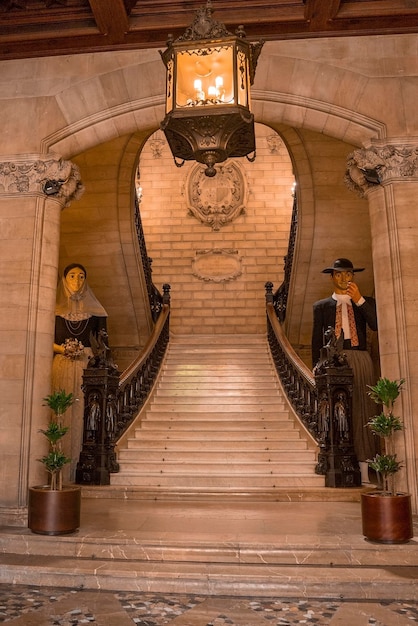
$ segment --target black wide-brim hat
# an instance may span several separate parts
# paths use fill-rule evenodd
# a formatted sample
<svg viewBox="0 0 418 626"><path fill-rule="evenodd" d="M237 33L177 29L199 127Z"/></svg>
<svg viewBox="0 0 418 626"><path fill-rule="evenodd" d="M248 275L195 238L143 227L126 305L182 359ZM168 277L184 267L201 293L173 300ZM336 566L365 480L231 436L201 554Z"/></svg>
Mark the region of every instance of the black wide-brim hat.
<svg viewBox="0 0 418 626"><path fill-rule="evenodd" d="M366 268L354 268L353 263L349 259L343 258L337 258L334 262L332 267L328 267L323 270L322 269L322 273L331 273L335 271L344 271L361 272Z"/></svg>

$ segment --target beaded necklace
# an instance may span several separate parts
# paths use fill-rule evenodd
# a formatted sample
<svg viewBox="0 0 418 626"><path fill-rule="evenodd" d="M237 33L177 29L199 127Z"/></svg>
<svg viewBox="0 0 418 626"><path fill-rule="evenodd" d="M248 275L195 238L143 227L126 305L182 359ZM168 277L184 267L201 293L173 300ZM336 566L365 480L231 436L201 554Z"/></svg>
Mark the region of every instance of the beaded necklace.
<svg viewBox="0 0 418 626"><path fill-rule="evenodd" d="M81 336L85 331L87 327L89 320L89 318L86 319L73 322L64 318L65 324L67 328L68 331L75 337Z"/></svg>

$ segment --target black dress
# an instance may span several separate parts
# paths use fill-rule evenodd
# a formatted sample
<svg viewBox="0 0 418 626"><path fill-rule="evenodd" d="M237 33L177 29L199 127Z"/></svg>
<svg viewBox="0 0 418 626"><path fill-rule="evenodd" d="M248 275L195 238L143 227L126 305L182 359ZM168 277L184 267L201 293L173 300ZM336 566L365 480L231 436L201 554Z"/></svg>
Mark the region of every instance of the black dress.
<svg viewBox="0 0 418 626"><path fill-rule="evenodd" d="M75 339L82 343L85 348L82 354L73 359L58 353L54 356L52 371L52 391L64 390L68 393L73 393L75 401L71 407L65 413L63 419L63 425L68 426L70 430L63 440L63 451L72 461L64 467L63 475L66 482L73 482L75 478L75 473L83 440L84 414L84 399L81 387L83 372L87 365L89 359L93 354L90 345L90 332L96 335L102 329L107 330L107 317L92 316L86 319L75 322L71 322L60 316L55 317L55 343L59 345L64 344L66 339Z"/></svg>

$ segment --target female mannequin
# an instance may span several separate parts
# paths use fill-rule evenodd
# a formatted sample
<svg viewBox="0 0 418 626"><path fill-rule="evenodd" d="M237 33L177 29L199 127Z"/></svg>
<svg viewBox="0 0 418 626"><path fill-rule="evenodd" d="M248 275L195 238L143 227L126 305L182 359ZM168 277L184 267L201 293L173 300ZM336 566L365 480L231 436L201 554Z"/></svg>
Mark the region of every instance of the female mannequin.
<svg viewBox="0 0 418 626"><path fill-rule="evenodd" d="M62 279L57 291L55 326L54 358L52 372L52 391L64 389L68 393L74 393L75 402L65 414L65 425L70 427L69 434L63 439L63 452L72 459L64 475L65 480L74 481L76 468L82 444L83 434L83 417L84 409L83 394L81 388L83 371L87 366L88 359L92 356L90 344L90 333L96 335L102 329L106 330L107 313L94 295L87 283L87 271L80 263L73 263L65 268Z"/></svg>

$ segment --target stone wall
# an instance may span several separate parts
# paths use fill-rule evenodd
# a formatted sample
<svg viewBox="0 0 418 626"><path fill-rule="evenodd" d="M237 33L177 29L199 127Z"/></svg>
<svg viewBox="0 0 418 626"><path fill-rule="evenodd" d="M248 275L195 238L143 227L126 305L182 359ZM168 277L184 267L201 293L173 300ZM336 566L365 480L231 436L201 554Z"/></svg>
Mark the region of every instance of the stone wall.
<svg viewBox="0 0 418 626"><path fill-rule="evenodd" d="M176 167L163 135L159 130L145 145L139 161L139 182L142 194L141 211L148 252L153 260L153 279L158 288L167 281L171 286L172 306L171 330L175 333L188 334L223 333L265 333L265 282L272 279L279 286L283 278L284 257L287 252L293 200L292 189L294 178L290 157L280 137L268 126L256 125L257 156L254 164L240 158L219 168L218 174L210 180L201 173L204 167L188 162L180 169ZM154 139L164 140L157 154Z"/></svg>

